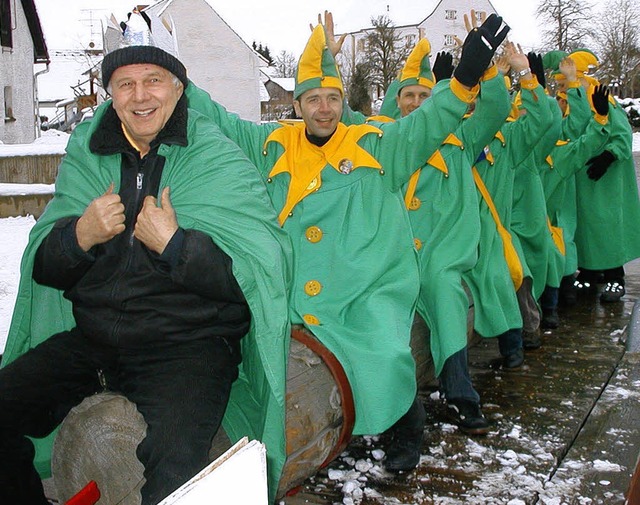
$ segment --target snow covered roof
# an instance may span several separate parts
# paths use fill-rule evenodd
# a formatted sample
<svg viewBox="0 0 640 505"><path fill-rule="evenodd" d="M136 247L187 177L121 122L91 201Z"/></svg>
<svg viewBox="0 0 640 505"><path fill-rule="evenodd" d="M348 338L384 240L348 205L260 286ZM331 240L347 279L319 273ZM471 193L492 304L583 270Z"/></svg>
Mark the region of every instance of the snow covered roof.
<svg viewBox="0 0 640 505"><path fill-rule="evenodd" d="M293 92L295 88L295 78L279 78L275 77L270 79L272 81L286 91L290 91Z"/></svg>

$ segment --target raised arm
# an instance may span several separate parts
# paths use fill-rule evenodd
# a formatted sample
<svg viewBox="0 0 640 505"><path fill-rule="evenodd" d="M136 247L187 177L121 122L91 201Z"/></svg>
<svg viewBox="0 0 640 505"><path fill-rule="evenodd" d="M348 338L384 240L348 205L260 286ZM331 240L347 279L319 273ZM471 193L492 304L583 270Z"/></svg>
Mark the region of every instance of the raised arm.
<svg viewBox="0 0 640 505"><path fill-rule="evenodd" d="M514 73L518 74L520 78L520 95L522 103L521 116L514 122L506 124L503 130L510 150L511 162L514 167L520 165L530 154L544 133L545 127L551 123L552 116L544 90L529 67L529 61L526 55L512 43L507 43L505 50Z"/></svg>
<svg viewBox="0 0 640 505"><path fill-rule="evenodd" d="M242 119L236 114L229 112L220 104L212 99L208 93L190 82L185 92L188 100L189 108L202 114L213 121L229 139L236 143L251 161L262 171L263 158L262 151L265 140L272 131L280 126L276 123L266 124L261 125Z"/></svg>
<svg viewBox="0 0 640 505"><path fill-rule="evenodd" d="M567 95L568 113L563 120L563 136L567 141L582 135L592 115L587 96L587 92L578 79L575 62L570 58L566 57L559 63L559 69L564 78L564 83L562 87Z"/></svg>
<svg viewBox="0 0 640 505"><path fill-rule="evenodd" d="M491 63L493 55L508 33L509 27L502 24L502 18L493 14L478 28L472 28L464 42L461 57L452 79L439 81L433 89L432 96L423 102L421 106L410 114L395 122L382 125L383 135L375 148L377 157L381 162L384 169L389 172L389 182L392 188L400 188L418 168L422 167L449 134L454 132L458 127L471 102L475 99L480 88L478 84L482 76Z"/></svg>
<svg viewBox="0 0 640 505"><path fill-rule="evenodd" d="M594 88L593 101L596 111L587 124L584 133L573 141L562 143L554 148L552 156L554 163L554 168L561 177L565 179L584 168L586 163L588 177L597 181L604 173L599 171L599 167L593 161L609 141L613 124L609 120L610 116L607 103L609 94L604 86Z"/></svg>
<svg viewBox="0 0 640 505"><path fill-rule="evenodd" d="M475 156L479 155L482 149L492 140L496 133L502 126L511 109L510 99L505 85L503 76L494 64L484 75L480 84L481 89L476 102L474 111L470 117L461 123L458 132L465 147Z"/></svg>

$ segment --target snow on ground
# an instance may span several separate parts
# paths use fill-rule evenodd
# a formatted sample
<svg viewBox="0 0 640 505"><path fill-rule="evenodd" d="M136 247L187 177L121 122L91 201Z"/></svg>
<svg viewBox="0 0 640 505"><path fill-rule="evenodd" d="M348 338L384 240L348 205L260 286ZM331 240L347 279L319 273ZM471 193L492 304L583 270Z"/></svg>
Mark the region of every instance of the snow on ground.
<svg viewBox="0 0 640 505"><path fill-rule="evenodd" d="M4 144L0 142L0 157L23 156L39 154L39 155L60 154L64 154L66 145L70 135L66 133L56 130L43 131L40 137L30 144Z"/></svg>
<svg viewBox="0 0 640 505"><path fill-rule="evenodd" d="M539 492L541 503L545 505L559 505L558 494L570 495L579 487L580 478L557 479L552 483L548 481L548 476L527 473L523 464L532 455L540 460L550 457L550 449L523 435L519 426L515 423L507 436L522 438L527 451L520 453L514 451L494 452L473 441L469 441L465 451L473 455L478 465L485 465L492 461L499 462L498 468L492 472L487 472L482 481L474 481L474 488L468 493L466 504L486 505L492 489L499 484L510 486L514 489L534 489ZM0 355L4 350L18 287L21 256L28 240L28 235L36 220L32 216L0 219ZM330 470L327 479L342 491L342 505L356 505L365 500L376 500L390 505L398 502L389 500L367 485L367 481L376 481L384 472L379 461L385 456L382 451L375 449L370 451L366 459L355 459L347 452L340 457L344 470ZM39 153L41 149L59 149L51 152L63 152L66 136L44 135L38 144L19 147L0 145L0 156L8 156L7 152ZM617 465L604 460L597 460L592 462L573 462L573 470L587 470L591 467L612 471L620 471ZM422 462L435 467L442 462L442 447L435 447L422 457ZM13 191L29 189L7 184L0 186L0 194L8 194ZM640 153L640 132L633 134L633 152ZM49 192L53 189L48 185L32 185L31 193L38 191ZM506 505L524 505L523 496L514 496ZM440 505L448 505L460 502L446 497L441 497L436 501ZM422 502L421 489L416 487L415 503ZM578 497L577 503L592 503L588 498ZM545 444L553 445L556 441L546 439ZM616 393L623 397L628 392L621 390ZM377 439L371 436L371 443ZM455 464L454 460L445 464Z"/></svg>
<svg viewBox="0 0 640 505"><path fill-rule="evenodd" d="M4 351L17 291L20 273L20 263L23 251L28 241L28 235L35 221L32 215L25 217L13 217L0 219L0 354Z"/></svg>

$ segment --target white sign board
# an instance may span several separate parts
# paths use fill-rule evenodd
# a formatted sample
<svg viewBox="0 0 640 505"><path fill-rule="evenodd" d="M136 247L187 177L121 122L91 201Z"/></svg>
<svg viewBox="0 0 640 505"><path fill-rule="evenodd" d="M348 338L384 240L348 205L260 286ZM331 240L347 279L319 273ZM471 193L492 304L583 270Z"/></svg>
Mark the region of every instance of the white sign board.
<svg viewBox="0 0 640 505"><path fill-rule="evenodd" d="M268 497L266 459L266 447L258 441L249 441L245 436L226 452L173 493L162 501L158 505L208 505L223 504L246 505L268 505Z"/></svg>

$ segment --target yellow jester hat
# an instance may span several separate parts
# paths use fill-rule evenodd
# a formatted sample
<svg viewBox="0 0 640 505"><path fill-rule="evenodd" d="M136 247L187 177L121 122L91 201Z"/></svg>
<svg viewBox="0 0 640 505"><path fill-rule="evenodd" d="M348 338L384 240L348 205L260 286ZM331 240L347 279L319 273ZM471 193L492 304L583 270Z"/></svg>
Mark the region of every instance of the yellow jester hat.
<svg viewBox="0 0 640 505"><path fill-rule="evenodd" d="M435 77L432 71L429 58L431 51L431 46L428 39L421 38L410 53L400 74L398 79L399 81L398 92L403 88L410 85L421 85L431 89L435 86Z"/></svg>
<svg viewBox="0 0 640 505"><path fill-rule="evenodd" d="M314 29L300 58L297 69L295 81L294 99L298 99L303 93L311 89L320 88L338 88L344 97L344 89L340 73L335 60L328 47L325 30L323 26L319 24Z"/></svg>

